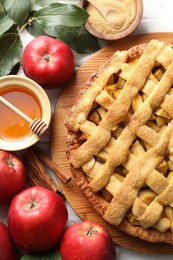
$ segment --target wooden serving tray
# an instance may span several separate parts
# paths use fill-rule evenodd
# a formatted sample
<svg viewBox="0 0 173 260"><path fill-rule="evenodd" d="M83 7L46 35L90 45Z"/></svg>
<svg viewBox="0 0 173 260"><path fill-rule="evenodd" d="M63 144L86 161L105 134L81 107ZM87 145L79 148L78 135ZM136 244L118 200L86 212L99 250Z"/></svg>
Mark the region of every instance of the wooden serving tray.
<svg viewBox="0 0 173 260"><path fill-rule="evenodd" d="M78 70L67 85L65 87L58 101L53 118L51 133L51 152L52 158L67 175L71 176L69 163L66 157L66 141L67 131L64 125L64 120L74 103L78 92L82 88L83 88L87 80L98 68L102 64L117 50L127 49L137 44L150 41L152 39L156 39L171 42L173 39L173 33L151 33L143 35L128 37L118 41L102 49L91 56ZM150 243L128 235L110 225L93 209L91 205L78 189L72 179L67 185L59 181L60 186L67 200L75 211L81 218L83 220L90 220L95 221L105 227L110 233L115 244L122 246L135 251L151 254L162 254L164 255L173 254L173 246L165 244L155 243Z"/></svg>

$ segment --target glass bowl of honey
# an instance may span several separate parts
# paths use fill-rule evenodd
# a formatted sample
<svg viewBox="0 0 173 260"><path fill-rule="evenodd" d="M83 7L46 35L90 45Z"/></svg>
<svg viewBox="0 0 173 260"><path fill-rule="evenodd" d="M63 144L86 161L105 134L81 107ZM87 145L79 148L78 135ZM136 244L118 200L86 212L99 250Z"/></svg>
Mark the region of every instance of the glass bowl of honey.
<svg viewBox="0 0 173 260"><path fill-rule="evenodd" d="M50 101L46 93L43 88L34 81L28 78L23 76L13 75L6 76L0 77L0 95L6 100L29 117L34 120L35 118L40 119L44 122L49 126L51 118L51 108ZM0 101L0 149L8 151L17 151L25 149L31 146L41 139L41 137L31 131L29 123L24 119L9 108L4 104Z"/></svg>

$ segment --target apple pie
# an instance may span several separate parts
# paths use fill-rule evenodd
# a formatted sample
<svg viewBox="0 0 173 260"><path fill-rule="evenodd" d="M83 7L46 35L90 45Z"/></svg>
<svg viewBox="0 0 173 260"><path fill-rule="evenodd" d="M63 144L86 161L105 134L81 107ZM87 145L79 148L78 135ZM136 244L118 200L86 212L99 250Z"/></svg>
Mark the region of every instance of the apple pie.
<svg viewBox="0 0 173 260"><path fill-rule="evenodd" d="M156 40L152 40L148 43L136 46L128 50L116 51L109 60L104 63L90 78L79 95L76 102L65 120L65 124L68 130L67 143L67 154L71 167L73 178L80 190L91 203L94 209L108 222L129 234L151 242L165 242L173 245L173 126L173 52L172 45Z"/></svg>

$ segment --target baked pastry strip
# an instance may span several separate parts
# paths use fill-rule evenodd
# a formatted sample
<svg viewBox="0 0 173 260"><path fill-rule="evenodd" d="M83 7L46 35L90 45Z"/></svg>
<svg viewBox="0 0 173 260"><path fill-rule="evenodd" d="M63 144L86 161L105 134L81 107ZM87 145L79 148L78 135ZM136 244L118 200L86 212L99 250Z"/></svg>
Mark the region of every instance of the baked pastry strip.
<svg viewBox="0 0 173 260"><path fill-rule="evenodd" d="M111 136L109 136L110 131L125 118L133 99L141 88L142 88L154 65L157 57L163 48L164 44L158 41L152 40L148 45L144 53L140 58L130 79L126 81L125 85L122 91L115 102L111 107L106 116L100 123L96 131L93 132L89 139L85 142L76 150L71 153L70 163L72 163L74 167L79 168L90 159L91 159L93 155L97 154L98 150L104 147L108 142ZM85 102L88 97L84 95L83 101L85 105ZM99 141L93 142L96 140L100 140L98 139L102 138L100 142ZM93 87L95 87L97 82L95 82ZM105 134L105 140L103 139Z"/></svg>
<svg viewBox="0 0 173 260"><path fill-rule="evenodd" d="M122 51L124 52L117 51L112 57L110 61L106 62L102 70L101 68L99 74L94 75L94 80L92 84L92 88L89 87L84 94L81 99L80 98L75 106L74 106L65 120L65 124L67 128L75 132L79 130L80 126L86 119L90 111L95 98L101 92L103 87L107 82L111 75L118 72L120 70L121 66L124 62L126 62L128 56L128 52L126 51Z"/></svg>
<svg viewBox="0 0 173 260"><path fill-rule="evenodd" d="M120 188L114 196L104 216L105 219L110 223L114 225L119 225L128 210L132 205L137 196L139 190L145 182L150 173L153 172L157 165L163 160L164 156L167 152L169 145L170 138L173 130L173 120L169 125L162 135L158 144L154 147L148 150L139 160L137 165L135 165L133 170L129 172ZM156 213L159 218L161 213L159 208L163 206L158 203L157 206L158 206L157 210L149 207L146 209L152 210L152 213L150 210L150 222L149 226L150 226L156 222L155 215ZM169 203L169 199L167 199L165 204ZM167 190L167 194L168 196L169 187ZM172 189L172 184L171 187ZM161 196L162 192L160 195ZM143 222L144 224L144 219Z"/></svg>
<svg viewBox="0 0 173 260"><path fill-rule="evenodd" d="M96 192L104 187L109 181L111 175L116 167L121 164L125 162L129 153L129 149L139 131L142 132L145 140L145 135L147 135L147 127L143 126L150 118L154 109L160 105L163 101L166 94L172 86L173 82L173 77L171 77L173 69L173 62L167 70L161 80L154 89L150 96L145 101L142 105L132 116L129 123L128 123L120 136L116 141L109 156L104 165L101 172L98 172L97 176L91 181L89 185L93 192ZM153 132L153 135L150 136L151 143L156 144L159 140L159 135L157 138L157 134ZM150 135L152 130L149 130ZM143 127L144 129L146 131L143 131Z"/></svg>

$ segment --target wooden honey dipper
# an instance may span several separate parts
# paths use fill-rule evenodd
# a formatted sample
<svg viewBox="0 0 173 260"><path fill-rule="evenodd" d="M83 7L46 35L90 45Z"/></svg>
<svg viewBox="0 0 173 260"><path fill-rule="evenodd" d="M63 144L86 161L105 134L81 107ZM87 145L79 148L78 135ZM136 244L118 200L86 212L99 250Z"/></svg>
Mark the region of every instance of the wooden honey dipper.
<svg viewBox="0 0 173 260"><path fill-rule="evenodd" d="M39 136L39 137L43 135L48 128L48 126L45 122L40 119L32 119L29 117L24 113L8 101L4 98L1 95L0 98L0 102L1 102L10 109L17 114L26 121L30 124L31 125L29 125L32 132Z"/></svg>

